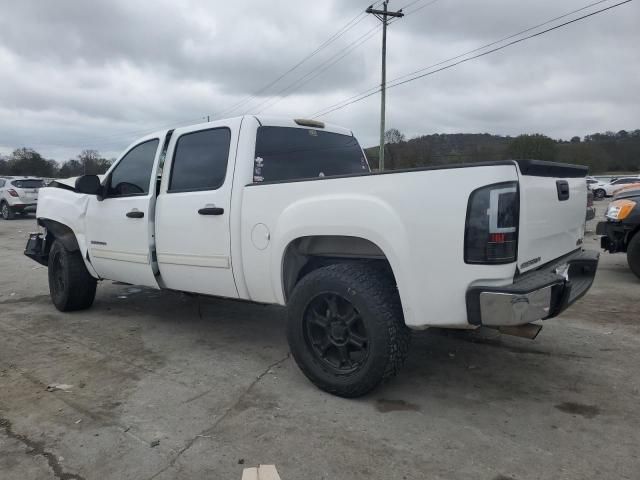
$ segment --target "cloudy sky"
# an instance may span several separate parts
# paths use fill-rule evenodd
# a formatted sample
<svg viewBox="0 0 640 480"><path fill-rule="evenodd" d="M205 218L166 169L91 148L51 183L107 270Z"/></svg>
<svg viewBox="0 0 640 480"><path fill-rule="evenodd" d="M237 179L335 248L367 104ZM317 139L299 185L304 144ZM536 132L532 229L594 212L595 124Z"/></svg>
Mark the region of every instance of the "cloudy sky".
<svg viewBox="0 0 640 480"><path fill-rule="evenodd" d="M214 2L207 0L55 0L0 0L0 154L23 146L35 148L47 157L64 161L85 148L94 148L111 158L139 136L161 128L198 122L207 115L217 117L259 112L292 117L307 116L375 86L379 82L381 23L370 15L356 16L368 6L365 0L319 0L315 2L289 0ZM478 132L510 134L541 132L560 139L600 131L640 128L640 1L635 1L564 28L388 91L387 126L398 128L409 137L429 133ZM477 48L597 1L581 0L391 0L390 9L405 7L406 17L390 25L388 41L388 80ZM365 147L376 143L379 117L379 95L375 95L324 116L323 120L351 127ZM263 88L307 56L355 17L343 34L269 88ZM587 9L581 15L618 2L607 0Z"/></svg>

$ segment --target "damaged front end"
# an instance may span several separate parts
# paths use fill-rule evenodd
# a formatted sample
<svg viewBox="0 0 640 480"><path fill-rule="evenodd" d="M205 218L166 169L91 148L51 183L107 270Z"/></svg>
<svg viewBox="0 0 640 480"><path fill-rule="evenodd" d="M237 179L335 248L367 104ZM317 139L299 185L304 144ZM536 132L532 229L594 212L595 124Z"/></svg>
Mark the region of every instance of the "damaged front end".
<svg viewBox="0 0 640 480"><path fill-rule="evenodd" d="M29 238L24 253L26 256L43 265L48 266L48 253L46 249L46 233L37 232L29 233Z"/></svg>

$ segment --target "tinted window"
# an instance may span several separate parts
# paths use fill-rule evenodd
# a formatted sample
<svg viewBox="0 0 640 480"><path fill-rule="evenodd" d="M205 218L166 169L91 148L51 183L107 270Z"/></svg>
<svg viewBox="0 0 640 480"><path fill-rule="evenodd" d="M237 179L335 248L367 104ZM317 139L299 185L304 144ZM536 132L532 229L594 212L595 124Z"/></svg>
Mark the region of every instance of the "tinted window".
<svg viewBox="0 0 640 480"><path fill-rule="evenodd" d="M44 186L43 180L33 179L28 179L26 180L15 180L11 182L14 187L27 189L40 188Z"/></svg>
<svg viewBox="0 0 640 480"><path fill-rule="evenodd" d="M254 182L290 180L304 178L309 178L368 172L369 167L365 157L356 139L352 136L344 135L317 130L285 127L260 127L257 136L254 172Z"/></svg>
<svg viewBox="0 0 640 480"><path fill-rule="evenodd" d="M230 130L226 128L220 128L195 132L183 135L177 141L171 172L171 177L168 191L173 192L207 190L214 190L220 187L224 182L227 166L230 141Z"/></svg>
<svg viewBox="0 0 640 480"><path fill-rule="evenodd" d="M111 197L148 194L149 189L150 179L154 161L159 141L155 139L141 144L135 147L126 154L111 173L107 197Z"/></svg>

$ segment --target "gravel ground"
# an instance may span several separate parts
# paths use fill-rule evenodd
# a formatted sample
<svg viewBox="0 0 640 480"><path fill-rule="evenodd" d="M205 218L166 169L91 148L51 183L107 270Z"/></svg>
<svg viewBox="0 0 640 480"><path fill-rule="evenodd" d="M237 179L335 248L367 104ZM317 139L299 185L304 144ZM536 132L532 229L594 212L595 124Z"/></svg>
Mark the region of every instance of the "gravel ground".
<svg viewBox="0 0 640 480"><path fill-rule="evenodd" d="M640 320L638 305L640 282L629 272L624 255L603 254L595 284L589 294L561 317L548 321L535 341L500 335L493 331L457 332L434 330L416 333L407 365L396 380L364 398L348 401L319 392L304 378L289 356L283 329L285 314L282 308L153 291L104 281L92 310L70 314L58 313L49 301L46 270L22 255L27 233L35 227L33 218L0 223L0 479L240 479L243 467L274 463L283 480L318 479L636 479L640 470L640 415L639 406ZM585 239L589 249L599 246L593 232ZM47 391L50 384L67 384L69 389ZM598 202L599 217L606 202Z"/></svg>

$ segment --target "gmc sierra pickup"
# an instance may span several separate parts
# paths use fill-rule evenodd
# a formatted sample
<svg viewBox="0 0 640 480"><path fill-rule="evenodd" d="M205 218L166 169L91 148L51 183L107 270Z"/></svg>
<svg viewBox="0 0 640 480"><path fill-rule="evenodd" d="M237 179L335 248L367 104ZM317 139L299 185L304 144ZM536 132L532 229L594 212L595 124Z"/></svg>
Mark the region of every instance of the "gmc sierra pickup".
<svg viewBox="0 0 640 480"><path fill-rule="evenodd" d="M30 235L25 254L48 267L50 294L55 307L63 312L91 307L98 280L107 279L151 287L285 305L288 309L287 335L293 357L306 376L321 389L346 397L362 395L396 373L407 355L411 330L433 326L466 329L482 326L539 331L531 322L556 316L590 288L598 263L598 253L581 250L587 194L585 167L536 161L505 161L372 173L362 149L350 130L313 121L246 116L162 131L149 135L133 143L102 178L89 175L55 183L40 190L36 218L43 231Z"/></svg>

